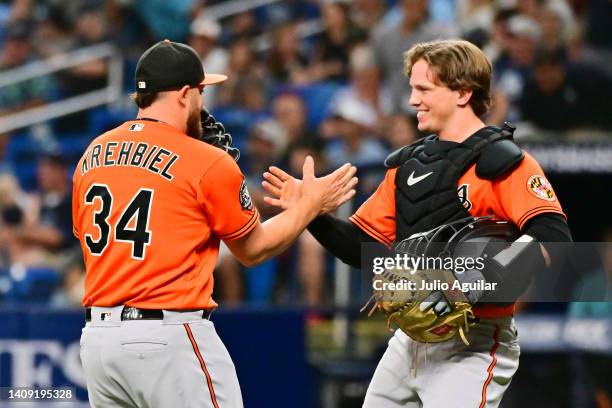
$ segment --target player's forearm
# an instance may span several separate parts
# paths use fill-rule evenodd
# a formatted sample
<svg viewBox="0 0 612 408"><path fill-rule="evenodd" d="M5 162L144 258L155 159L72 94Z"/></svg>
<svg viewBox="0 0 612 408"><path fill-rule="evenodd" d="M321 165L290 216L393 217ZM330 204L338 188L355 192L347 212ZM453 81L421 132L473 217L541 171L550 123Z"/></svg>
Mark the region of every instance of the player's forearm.
<svg viewBox="0 0 612 408"><path fill-rule="evenodd" d="M543 213L528 221L523 231L525 234L507 248L485 260L485 267L481 275L489 282L497 282L499 298L514 299L524 292L534 277L545 270L558 271L564 263L569 246L560 244L572 241L571 233L564 218L560 214L550 213Z"/></svg>
<svg viewBox="0 0 612 408"><path fill-rule="evenodd" d="M323 247L345 263L356 268L361 268L361 244L365 242L377 242L351 222L339 219L329 214L326 214L315 218L308 226L308 230Z"/></svg>
<svg viewBox="0 0 612 408"><path fill-rule="evenodd" d="M246 241L241 245L244 250L238 253L234 252L240 262L247 266L253 266L281 253L290 246L305 229L310 222L318 215L318 208L313 204L303 200L293 207L269 219L257 227L246 237ZM230 245L230 249L234 245Z"/></svg>

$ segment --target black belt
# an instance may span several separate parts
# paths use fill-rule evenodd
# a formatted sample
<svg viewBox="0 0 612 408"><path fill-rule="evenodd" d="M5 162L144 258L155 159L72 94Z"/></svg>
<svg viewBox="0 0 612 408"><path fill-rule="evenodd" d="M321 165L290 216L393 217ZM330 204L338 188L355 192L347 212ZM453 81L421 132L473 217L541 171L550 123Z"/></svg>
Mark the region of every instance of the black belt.
<svg viewBox="0 0 612 408"><path fill-rule="evenodd" d="M121 313L121 321L130 320L162 320L164 316L163 314L163 310L155 309L140 309L132 307L125 306ZM204 309L202 313L202 319L209 319L212 312L212 309ZM91 308L86 308L86 322L91 322Z"/></svg>

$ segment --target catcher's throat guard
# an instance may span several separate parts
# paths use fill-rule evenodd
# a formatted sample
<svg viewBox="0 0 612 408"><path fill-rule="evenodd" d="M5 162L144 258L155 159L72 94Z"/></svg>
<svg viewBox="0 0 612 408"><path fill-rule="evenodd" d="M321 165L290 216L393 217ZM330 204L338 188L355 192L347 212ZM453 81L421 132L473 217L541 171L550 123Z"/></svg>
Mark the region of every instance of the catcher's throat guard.
<svg viewBox="0 0 612 408"><path fill-rule="evenodd" d="M372 299L376 302L369 315L377 309L382 310L388 318L387 322L389 329L392 323L397 326L410 337L419 342L443 342L459 336L465 344L469 344L465 334L475 322L472 306L463 291L452 288L456 279L454 271L442 268L416 268L408 269L392 268L374 276L374 294L362 310L366 308ZM512 242L519 234L518 228L505 221L495 221L490 217L470 217L446 224L428 231L415 234L395 245L394 250L396 254L401 254L413 258L442 258L447 259L459 256L479 257L491 241ZM452 309L449 313L439 316L431 307L422 311L421 305L433 292L442 292Z"/></svg>

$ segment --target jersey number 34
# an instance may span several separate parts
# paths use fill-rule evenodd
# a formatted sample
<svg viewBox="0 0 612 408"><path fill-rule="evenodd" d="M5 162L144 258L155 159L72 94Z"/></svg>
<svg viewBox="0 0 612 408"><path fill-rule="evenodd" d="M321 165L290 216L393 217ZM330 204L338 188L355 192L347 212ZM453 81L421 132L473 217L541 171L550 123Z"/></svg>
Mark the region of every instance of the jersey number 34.
<svg viewBox="0 0 612 408"><path fill-rule="evenodd" d="M92 255L97 256L101 255L109 245L111 234L114 230L114 241L131 243L131 255L133 259L143 260L145 255L146 247L150 245L151 235L149 224L151 206L154 190L142 188L133 196L114 227L109 224L109 218L112 212L113 202L113 196L108 186L101 184L93 184L85 195L85 205L94 205L96 200L100 200L101 204L98 210L94 212L93 222L99 231L99 237L96 241L91 234L85 234L85 243Z"/></svg>

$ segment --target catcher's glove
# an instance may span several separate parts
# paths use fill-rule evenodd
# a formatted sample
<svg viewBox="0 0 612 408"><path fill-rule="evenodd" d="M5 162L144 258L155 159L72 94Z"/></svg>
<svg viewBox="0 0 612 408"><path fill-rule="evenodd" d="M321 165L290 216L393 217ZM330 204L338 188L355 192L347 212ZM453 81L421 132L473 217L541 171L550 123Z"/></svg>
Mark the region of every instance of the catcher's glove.
<svg viewBox="0 0 612 408"><path fill-rule="evenodd" d="M377 308L384 311L388 317L388 325L394 323L413 339L422 342L442 342L458 336L468 345L465 334L474 322L472 305L478 302L484 294L482 290L470 290L466 292L452 290L454 281L462 283L471 282L484 275L476 269L465 271L460 274L445 269L425 269L421 270L401 269L390 269L379 275L375 275L374 293L371 299L375 299L375 305L370 314ZM483 256L487 242L515 240L517 229L507 222L494 221L489 217L468 217L412 236L398 243L395 247L395 252L413 257L451 257L461 255L475 257ZM424 282L437 282L439 287L424 286ZM405 288L393 288L391 284L403 283ZM450 289L441 290L442 283L446 283Z"/></svg>
<svg viewBox="0 0 612 408"><path fill-rule="evenodd" d="M238 161L240 157L240 150L232 145L232 137L226 130L221 122L216 121L213 115L211 114L204 108L200 114L203 131L201 140L225 151L232 156L235 161Z"/></svg>
<svg viewBox="0 0 612 408"><path fill-rule="evenodd" d="M388 316L387 323L388 328L393 324L397 325L401 330L414 340L427 343L444 342L458 335L465 344L469 344L465 334L474 322L472 307L460 293L443 293L451 309L441 316L432 308L423 308L422 303L440 291L436 290L427 290L421 289L423 282L441 281L445 282L454 279L451 272L443 270L420 270L390 269L374 277L375 289L372 299L376 302L369 315L377 308L383 311ZM392 285L404 284L404 288L396 289ZM408 287L408 282L412 282L412 286Z"/></svg>

